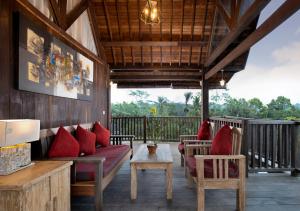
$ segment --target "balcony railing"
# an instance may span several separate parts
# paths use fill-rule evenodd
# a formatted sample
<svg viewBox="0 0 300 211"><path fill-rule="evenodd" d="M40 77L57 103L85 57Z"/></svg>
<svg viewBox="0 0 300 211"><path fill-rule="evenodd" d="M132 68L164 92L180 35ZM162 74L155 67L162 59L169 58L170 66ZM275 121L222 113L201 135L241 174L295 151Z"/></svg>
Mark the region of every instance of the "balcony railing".
<svg viewBox="0 0 300 211"><path fill-rule="evenodd" d="M263 120L242 118L226 117L212 117L209 121L214 122L216 131L221 127L226 124L237 127L242 129L242 154L246 155L247 159L248 172L270 172L294 170L296 168L300 168L300 127L298 123L293 121ZM201 121L201 117L149 117L143 116L141 117L113 117L111 123L111 128L112 134L117 135L126 134L131 135L135 135L135 140L145 142L149 141L166 142L179 141L179 135L197 134L198 128Z"/></svg>
<svg viewBox="0 0 300 211"><path fill-rule="evenodd" d="M135 140L147 142L146 141L166 142L179 141L179 135L186 134L196 134L198 130L201 119L200 117L149 117L143 116L141 117L113 117L111 123L111 130L113 135L126 134L135 135Z"/></svg>

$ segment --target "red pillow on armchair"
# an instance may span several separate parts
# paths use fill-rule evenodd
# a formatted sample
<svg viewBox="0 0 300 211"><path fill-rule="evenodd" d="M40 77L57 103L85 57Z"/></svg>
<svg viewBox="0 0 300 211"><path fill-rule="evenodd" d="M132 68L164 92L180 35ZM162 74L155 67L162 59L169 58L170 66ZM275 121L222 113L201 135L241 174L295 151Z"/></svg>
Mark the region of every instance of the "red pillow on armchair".
<svg viewBox="0 0 300 211"><path fill-rule="evenodd" d="M83 128L79 125L78 124L76 131L76 137L79 143L80 147L80 153L84 153L86 155L90 155L95 154L96 150L95 144L96 142L96 135L93 133Z"/></svg>
<svg viewBox="0 0 300 211"><path fill-rule="evenodd" d="M66 130L62 127L60 127L56 135L54 140L48 153L48 157L50 158L59 157L78 157L79 153L79 144L75 138Z"/></svg>
<svg viewBox="0 0 300 211"><path fill-rule="evenodd" d="M227 125L225 125L218 131L214 139L213 140L211 150L211 155L228 155L232 154L232 129Z"/></svg>
<svg viewBox="0 0 300 211"><path fill-rule="evenodd" d="M209 121L205 120L206 121L203 121L198 131L197 138L199 140L210 140L211 136L210 131L210 125Z"/></svg>
<svg viewBox="0 0 300 211"><path fill-rule="evenodd" d="M95 122L94 126L93 131L96 135L96 142L102 146L106 147L107 146L110 144L110 131L101 125L97 122Z"/></svg>

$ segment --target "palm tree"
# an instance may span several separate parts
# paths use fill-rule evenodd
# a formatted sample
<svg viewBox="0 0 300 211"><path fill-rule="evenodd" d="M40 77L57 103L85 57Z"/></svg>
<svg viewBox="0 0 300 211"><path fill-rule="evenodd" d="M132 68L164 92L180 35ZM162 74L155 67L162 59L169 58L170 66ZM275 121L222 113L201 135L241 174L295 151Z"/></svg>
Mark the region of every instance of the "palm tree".
<svg viewBox="0 0 300 211"><path fill-rule="evenodd" d="M188 103L192 97L192 92L186 92L185 94L184 92L185 100L185 105L184 112L187 113L188 113L189 109L188 108Z"/></svg>

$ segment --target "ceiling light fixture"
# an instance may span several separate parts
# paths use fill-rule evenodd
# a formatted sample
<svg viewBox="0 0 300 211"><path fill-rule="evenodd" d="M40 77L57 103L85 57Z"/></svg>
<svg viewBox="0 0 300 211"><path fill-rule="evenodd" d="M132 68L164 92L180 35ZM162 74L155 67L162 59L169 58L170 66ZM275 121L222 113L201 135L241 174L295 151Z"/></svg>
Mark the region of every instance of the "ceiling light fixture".
<svg viewBox="0 0 300 211"><path fill-rule="evenodd" d="M158 15L157 1L151 0L147 0L147 2L142 12L141 13L140 19L146 24L151 24L149 25L155 24L159 24L160 22L160 17Z"/></svg>
<svg viewBox="0 0 300 211"><path fill-rule="evenodd" d="M221 87L224 87L226 83L224 79L223 72L225 71L223 69L221 70L222 76L222 80L221 78L220 83Z"/></svg>

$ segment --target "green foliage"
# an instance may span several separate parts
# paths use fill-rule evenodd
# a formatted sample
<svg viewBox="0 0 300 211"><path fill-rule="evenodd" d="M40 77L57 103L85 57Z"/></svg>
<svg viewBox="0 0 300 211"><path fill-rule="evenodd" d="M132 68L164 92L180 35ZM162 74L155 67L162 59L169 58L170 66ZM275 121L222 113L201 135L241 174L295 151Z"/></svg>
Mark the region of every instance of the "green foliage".
<svg viewBox="0 0 300 211"><path fill-rule="evenodd" d="M226 93L221 94L223 95L218 95L218 94L211 96L209 107L210 107L210 116L229 116L253 118L261 118L280 119L295 120L300 119L300 104L292 105L289 98L281 96L277 97L277 99L273 99L269 104L265 105L257 98L254 98L247 101L243 98L239 99L233 98ZM199 92L194 95L190 92L185 93L185 103L177 103L169 101L166 97L158 97L157 101L150 101L146 99L150 96L147 92L138 90L134 91L131 91L130 95L135 97L136 102L127 103L127 102L112 104L112 112L113 116L200 116L201 112L201 96Z"/></svg>

